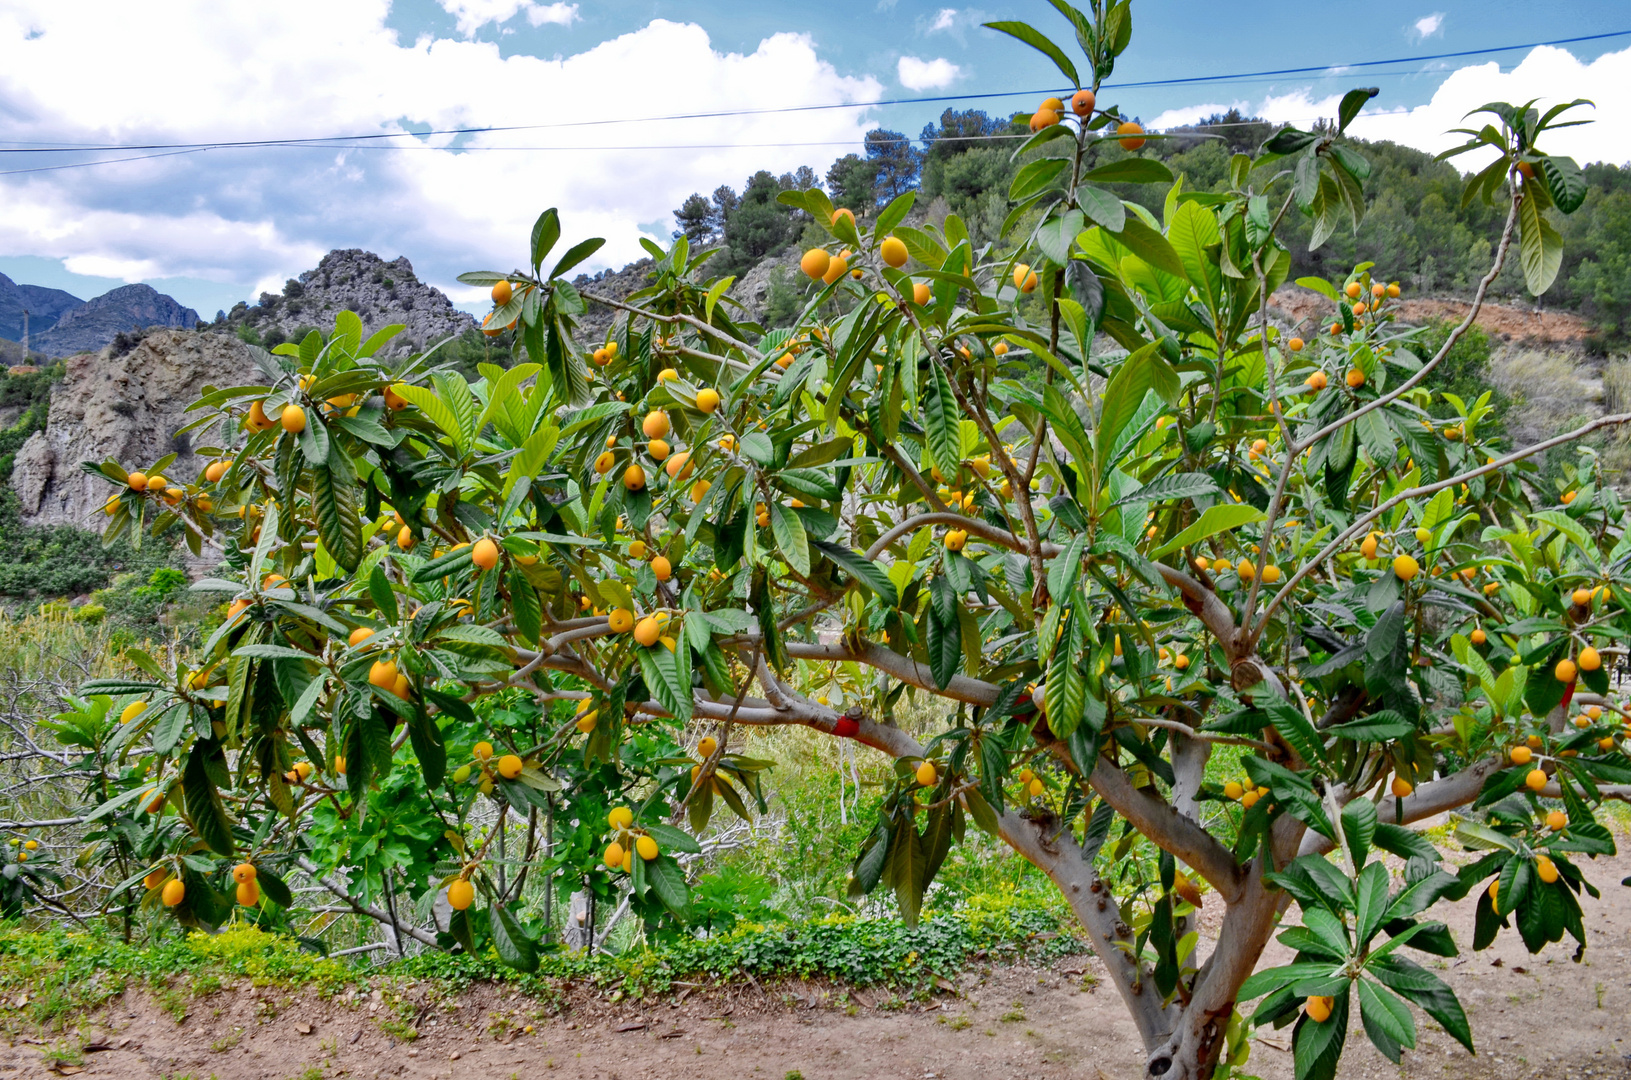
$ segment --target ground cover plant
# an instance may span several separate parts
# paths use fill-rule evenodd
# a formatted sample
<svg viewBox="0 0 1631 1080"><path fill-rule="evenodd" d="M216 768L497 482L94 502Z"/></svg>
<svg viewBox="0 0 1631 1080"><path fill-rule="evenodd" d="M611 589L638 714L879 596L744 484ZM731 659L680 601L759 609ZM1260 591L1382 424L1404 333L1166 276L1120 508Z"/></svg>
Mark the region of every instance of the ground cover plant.
<svg viewBox="0 0 1631 1080"><path fill-rule="evenodd" d="M1544 293L1563 257L1553 217L1577 209L1585 193L1576 165L1537 146L1569 110L1491 104L1466 133L1493 161L1470 178L1467 195L1503 205L1507 224L1471 312L1428 354L1391 314L1400 289L1368 262L1336 280L1301 279L1329 299L1329 323L1282 334L1264 308L1292 262L1277 233L1293 213L1312 221L1311 246L1360 221L1367 164L1341 133L1374 91L1348 93L1333 126L1281 130L1229 162L1229 191L1198 193L1138 150L1157 138L1098 97L1133 29L1129 4L1055 4L1075 43L1064 47L1026 23L990 24L1046 53L1074 89L1037 109L1012 182L1007 248L974 243L961 220L909 228L910 191L867 220L808 187L779 195L832 237L803 256L810 292L793 329L769 332L734 320L727 287L684 237L659 248L648 286L623 300L578 291L564 276L601 246L589 238L556 255L566 226L552 209L537 219L524 268L464 275L493 292L487 331L514 330L519 362L469 383L430 354L387 363L354 316L259 356L266 384L209 390L192 407L208 468L194 485L164 479L169 460L90 465L109 485L107 538L176 527L223 553L221 573L194 586L232 599L226 619L192 656L164 661L131 649L129 674L89 682L61 724L91 778L93 856L133 867L114 893L204 928L243 918L284 930L296 871L403 937L536 971L552 904L586 896L634 913L652 941L695 937L699 906L686 866L723 821L762 815L768 762L732 750L737 728L799 726L887 754L895 767L850 870L852 895L891 890L907 926L970 824L1045 872L1076 915L1141 1035L1148 1076L1226 1077L1244 1062L1248 1024L1291 1024L1298 1077L1335 1076L1353 1010L1383 1055L1416 1045L1417 1008L1470 1048L1473 1034L1453 993L1409 954L1456 951L1433 906L1480 890L1477 948L1512 926L1531 950L1581 931L1582 863L1615 847L1596 809L1631 783L1622 713L1607 694L1627 629L1624 507L1585 451L1554 491L1527 460L1629 418L1608 415L1542 444L1513 448L1486 434L1490 399L1435 393L1433 380L1509 256ZM1457 807L1469 815L1454 840L1482 855L1452 873L1440 845L1406 826ZM56 871L19 850L3 869L13 906ZM575 325L590 302L620 313L604 341L580 342ZM1109 183L1161 185L1160 215L1115 197ZM1224 908L1216 948L1198 956L1195 909ZM1253 974L1276 931L1296 962ZM1208 778L1213 752L1235 754L1237 776ZM932 722L915 735L900 718L926 701ZM1099 163L1107 142L1136 155Z"/></svg>

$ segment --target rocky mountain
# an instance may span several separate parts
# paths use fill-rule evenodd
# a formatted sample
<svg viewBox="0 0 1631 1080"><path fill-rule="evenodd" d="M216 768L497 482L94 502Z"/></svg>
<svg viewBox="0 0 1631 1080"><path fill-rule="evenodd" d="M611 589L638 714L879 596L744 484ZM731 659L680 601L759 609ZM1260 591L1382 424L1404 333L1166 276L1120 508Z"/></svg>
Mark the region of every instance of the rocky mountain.
<svg viewBox="0 0 1631 1080"><path fill-rule="evenodd" d="M23 311L29 312L28 329L31 335L38 335L52 328L64 313L83 304L82 300L65 291L26 284L20 285L0 273L0 337L20 342L24 332Z"/></svg>
<svg viewBox="0 0 1631 1080"><path fill-rule="evenodd" d="M219 445L216 434L206 429L179 436L173 434L192 419L183 413L204 385L225 386L252 383L263 379L247 347L233 337L187 330L165 329L150 332L128 352L116 357L114 348L69 357L64 378L54 389L46 429L34 433L17 453L10 482L19 498L25 522L43 525L69 524L85 528L100 528L100 511L111 490L107 483L84 472L79 463L112 457L131 468L142 467L173 451L179 456L165 473L177 479L193 479L201 467L191 448L202 443Z"/></svg>
<svg viewBox="0 0 1631 1080"><path fill-rule="evenodd" d="M33 332L30 341L31 348L48 356L63 356L98 350L111 343L118 334L156 326L191 329L199 322L198 313L145 284L133 284L117 288L62 313L54 325L43 333Z"/></svg>
<svg viewBox="0 0 1631 1080"><path fill-rule="evenodd" d="M262 293L257 304L240 303L211 326L232 331L269 348L285 341L298 341L312 328L329 331L338 312L350 309L361 318L366 334L387 325L399 322L408 328L385 349L385 356L420 351L441 340L477 328L474 318L456 308L445 294L419 280L406 256L387 262L375 254L358 249L337 249L326 254L316 268L288 281L281 294Z"/></svg>

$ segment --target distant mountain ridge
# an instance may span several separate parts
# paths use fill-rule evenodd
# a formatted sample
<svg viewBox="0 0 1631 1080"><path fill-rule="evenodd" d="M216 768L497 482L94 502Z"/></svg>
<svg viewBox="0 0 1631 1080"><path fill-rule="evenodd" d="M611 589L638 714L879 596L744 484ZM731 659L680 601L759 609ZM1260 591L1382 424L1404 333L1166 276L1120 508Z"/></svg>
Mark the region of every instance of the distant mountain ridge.
<svg viewBox="0 0 1631 1080"><path fill-rule="evenodd" d="M199 322L198 313L145 284L123 285L86 302L63 290L16 283L6 275L0 275L0 337L20 342L25 334L24 311L28 313L26 330L31 351L54 357L97 351L110 344L119 333L155 326L191 329Z"/></svg>
<svg viewBox="0 0 1631 1080"><path fill-rule="evenodd" d="M63 290L18 283L0 273L0 337L20 342L24 332L24 311L29 312L28 329L31 335L40 334L52 328L64 313L83 304L83 300Z"/></svg>

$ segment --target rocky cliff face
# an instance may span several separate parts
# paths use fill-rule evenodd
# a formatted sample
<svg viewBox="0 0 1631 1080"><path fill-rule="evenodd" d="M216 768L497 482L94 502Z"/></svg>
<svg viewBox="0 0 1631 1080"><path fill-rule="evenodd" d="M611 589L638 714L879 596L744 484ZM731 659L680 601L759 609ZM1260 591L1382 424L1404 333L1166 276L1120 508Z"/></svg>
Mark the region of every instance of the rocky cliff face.
<svg viewBox="0 0 1631 1080"><path fill-rule="evenodd" d="M7 276L0 274L0 337L20 342L24 329L23 311L29 312L28 328L31 336L40 334L52 328L64 313L83 304L82 300L65 291L30 285L19 285Z"/></svg>
<svg viewBox="0 0 1631 1080"><path fill-rule="evenodd" d="M384 351L385 356L421 351L442 340L476 328L475 319L456 308L444 293L418 280L406 256L389 262L370 252L357 249L331 250L316 268L287 283L281 295L262 293L257 305L240 304L212 326L235 331L247 326L268 348L284 341L298 341L310 328L329 332L339 311L352 310L362 319L365 335L396 322L407 327Z"/></svg>
<svg viewBox="0 0 1631 1080"><path fill-rule="evenodd" d="M219 443L217 432L207 429L176 437L175 432L193 419L183 413L205 385L224 386L260 382L263 378L248 349L235 339L216 334L176 330L153 331L129 352L115 358L108 349L69 357L65 377L54 393L46 429L31 436L16 456L11 483L20 500L25 522L43 525L65 524L100 529L101 509L111 491L109 484L82 471L81 461L114 458L128 468L141 468L174 451L179 458L164 471L168 476L190 480L201 470L192 446Z"/></svg>
<svg viewBox="0 0 1631 1080"><path fill-rule="evenodd" d="M192 329L199 321L198 313L143 283L120 287L64 312L49 330L31 335L30 348L50 356L62 356L98 350L112 342L117 335L154 326Z"/></svg>

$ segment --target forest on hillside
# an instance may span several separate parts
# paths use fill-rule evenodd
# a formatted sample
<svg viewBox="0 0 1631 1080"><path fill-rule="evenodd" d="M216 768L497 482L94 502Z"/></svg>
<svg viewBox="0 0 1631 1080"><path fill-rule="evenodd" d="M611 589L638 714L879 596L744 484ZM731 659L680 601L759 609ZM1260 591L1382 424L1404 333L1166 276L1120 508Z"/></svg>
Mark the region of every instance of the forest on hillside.
<svg viewBox="0 0 1631 1080"><path fill-rule="evenodd" d="M776 201L781 190L824 187L833 203L863 213L879 208L907 189L918 189L928 202L937 198L966 222L976 243L994 242L1012 205L1006 196L1014 173L1024 163L1010 157L1026 133L1025 117L1009 120L979 110L947 110L914 141L903 133L878 128L865 136L863 152L838 157L821 177L809 166L778 176L763 169L750 176L740 191L723 184L710 195L695 192L674 212L677 235L724 247L714 259L718 272L740 274L799 239L808 223L803 213ZM1454 294L1469 292L1487 267L1501 230L1503 210L1478 200L1462 205L1462 179L1454 164L1396 143L1355 140L1374 166L1365 187L1369 210L1357 233L1342 229L1316 251L1308 251L1310 221L1294 214L1284 235L1295 257L1295 274L1339 275L1359 261L1376 261L1381 272L1417 293ZM1564 240L1565 263L1553 287L1538 301L1526 295L1517 259L1510 260L1493 288L1497 299L1577 312L1596 327L1586 346L1597 353L1625 346L1631 326L1631 164L1594 163L1583 168L1590 189L1583 207L1571 216L1551 215ZM1258 148L1277 126L1231 111L1149 141L1139 154L1161 158L1189 190L1222 191L1231 154ZM1149 185L1126 185L1118 193L1159 213L1167 192ZM1128 156L1112 139L1103 141L1101 162Z"/></svg>

